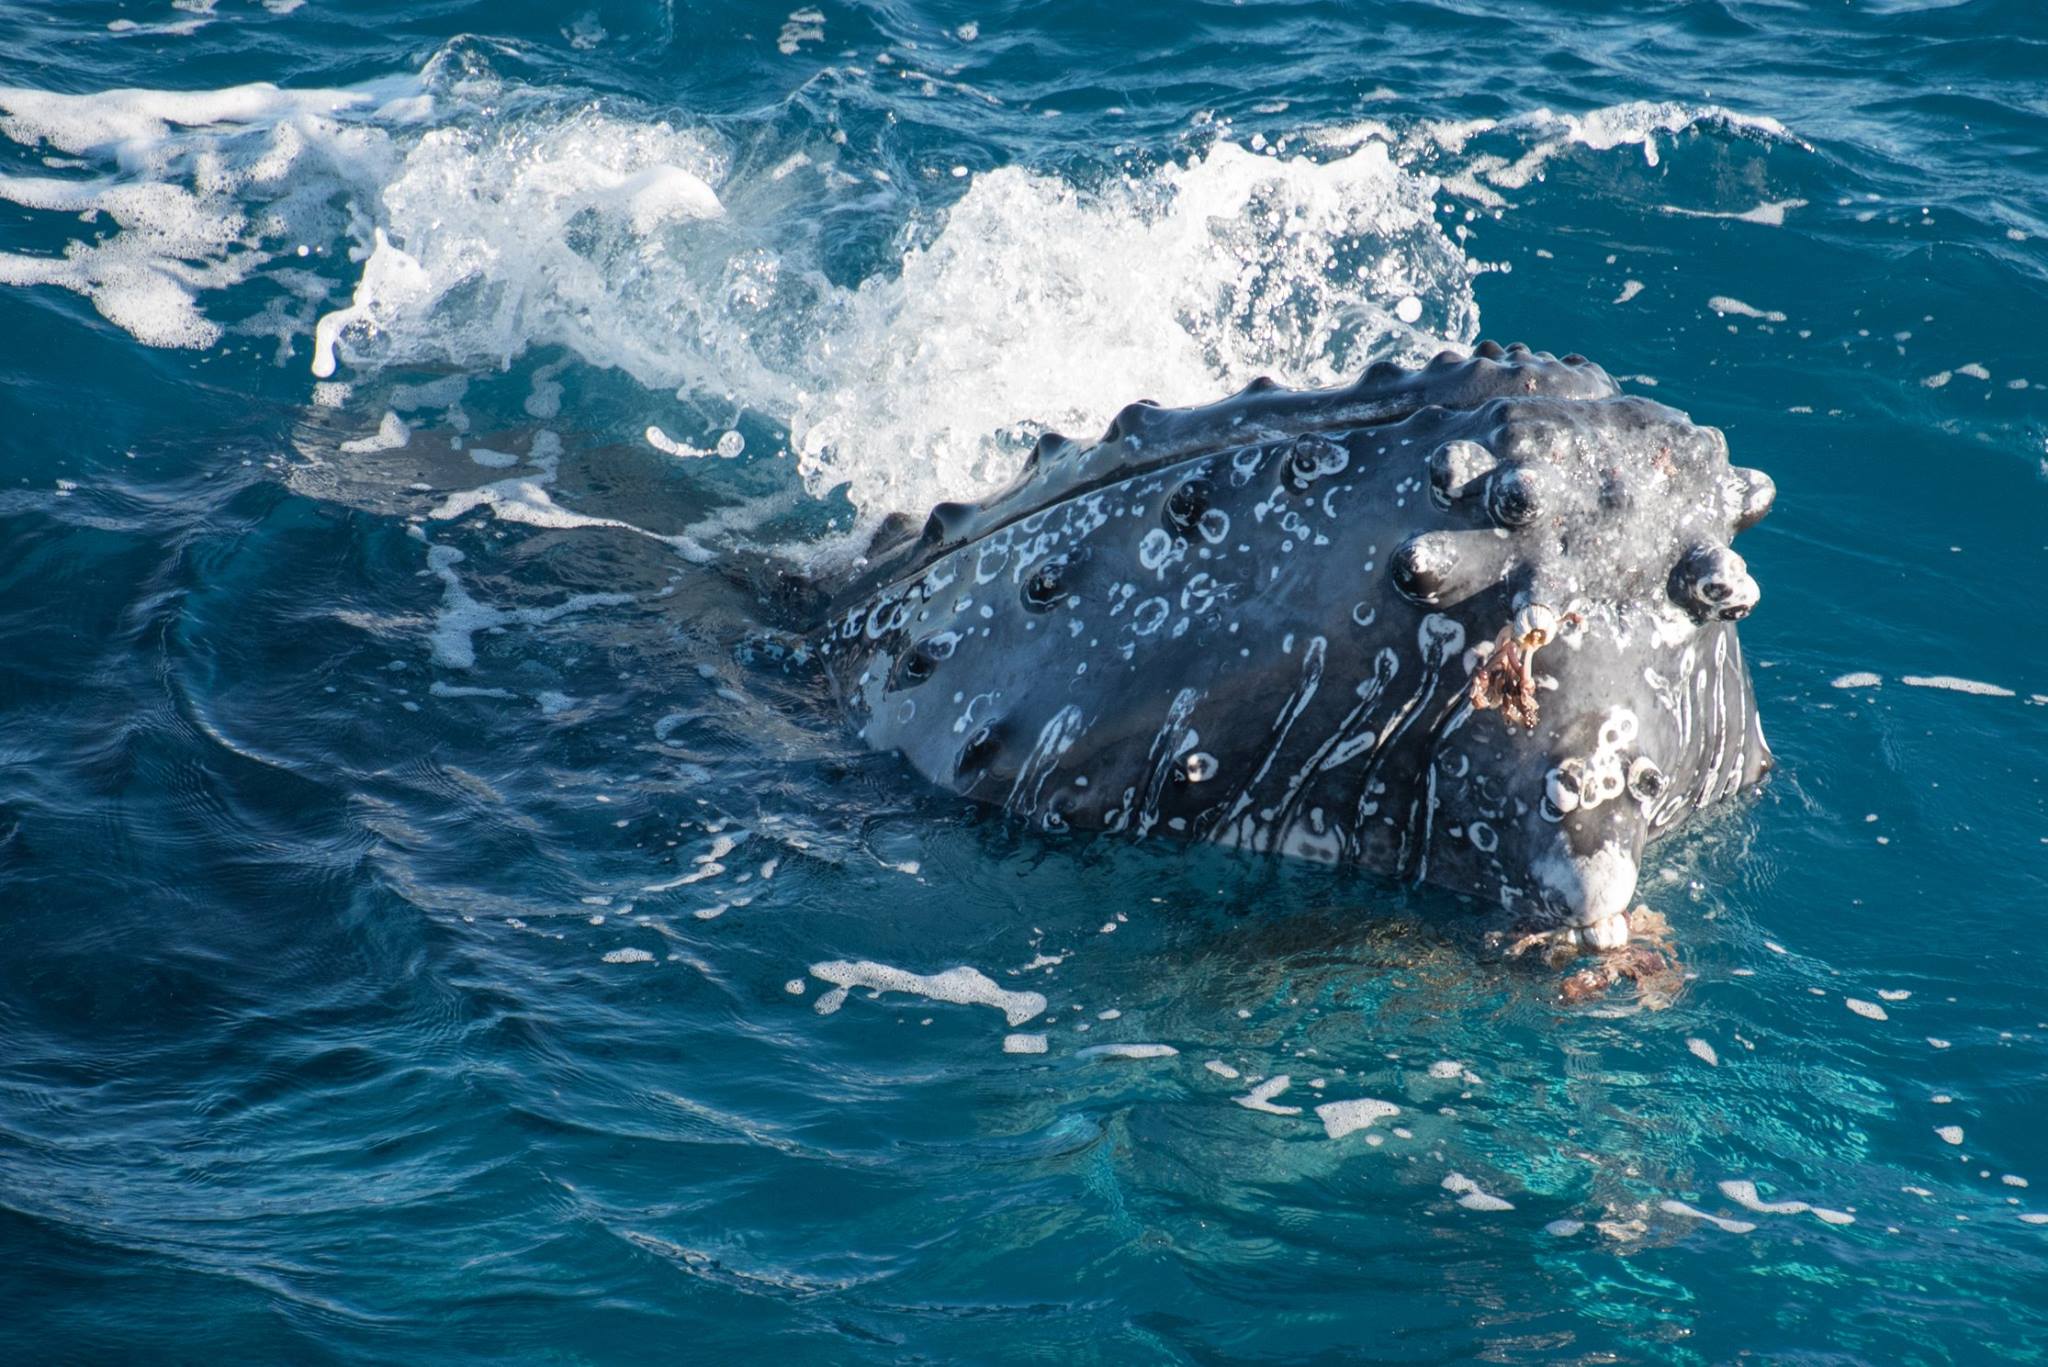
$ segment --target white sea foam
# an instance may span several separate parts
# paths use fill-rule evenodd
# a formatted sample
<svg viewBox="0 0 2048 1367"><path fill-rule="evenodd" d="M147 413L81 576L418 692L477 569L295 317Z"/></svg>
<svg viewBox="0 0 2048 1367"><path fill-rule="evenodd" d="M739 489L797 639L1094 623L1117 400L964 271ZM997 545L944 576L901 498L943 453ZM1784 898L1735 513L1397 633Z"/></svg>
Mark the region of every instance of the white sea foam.
<svg viewBox="0 0 2048 1367"><path fill-rule="evenodd" d="M343 452L354 454L371 453L402 448L409 442L411 435L408 425L394 411L386 411L376 432L365 437L341 442L338 449Z"/></svg>
<svg viewBox="0 0 2048 1367"><path fill-rule="evenodd" d="M1452 1172L1442 1179L1441 1187L1458 1195L1458 1204L1468 1209L1487 1212L1500 1212L1515 1209L1512 1203L1484 1190L1472 1179L1460 1173Z"/></svg>
<svg viewBox="0 0 2048 1367"><path fill-rule="evenodd" d="M498 520L551 529L610 528L629 532L667 545L689 560L701 562L711 559L711 552L688 533L660 534L621 520L583 515L558 505L546 488L558 475L560 444L554 433L544 430L533 439L530 459L537 468L535 473L515 476L449 494L426 515L433 521L453 520L482 507ZM480 464L500 467L515 462L517 458L486 450Z"/></svg>
<svg viewBox="0 0 2048 1367"><path fill-rule="evenodd" d="M875 278L830 305L828 328L816 352L825 363L786 416L807 482L814 492L843 483L862 507L924 507L938 497L973 495L1007 481L1022 455L1022 443L1002 439L1022 419L1088 433L1136 393L1167 403L1201 402L1262 372L1299 385L1347 380L1378 348L1417 358L1477 330L1467 262L1433 221L1433 179L1404 170L1374 141L1335 161L1264 157L1222 141L1188 160L1087 188L1013 167L977 175L929 245L910 251L895 278ZM926 452L921 461L877 460L882 450Z"/></svg>
<svg viewBox="0 0 2048 1367"><path fill-rule="evenodd" d="M1980 696L2008 698L2016 696L2014 691L2000 686L1964 678L1944 675L1926 676L1909 676L1901 676L1901 682L1909 686L1950 691Z"/></svg>
<svg viewBox="0 0 2048 1367"><path fill-rule="evenodd" d="M693 285L684 253L690 226L725 212L710 182L723 174L723 156L710 136L656 122L632 122L585 110L570 116L435 128L406 147L396 172L377 192L383 220L370 227L368 250L349 305L319 319L312 366L315 375L331 375L341 358L357 363L507 361L533 344L566 346L596 363L617 365L646 384L673 387L693 378L676 340L662 341L656 323L702 322L703 288ZM668 318L652 293L674 287Z"/></svg>
<svg viewBox="0 0 2048 1367"><path fill-rule="evenodd" d="M1400 1114L1400 1107L1392 1103L1368 1098L1323 1103L1315 1108L1316 1114L1322 1121L1329 1139L1338 1139L1356 1131L1369 1128L1380 1120Z"/></svg>
<svg viewBox="0 0 2048 1367"><path fill-rule="evenodd" d="M1138 1060L1144 1060L1176 1056L1180 1052L1173 1046L1157 1043L1115 1043L1091 1046L1077 1051L1078 1058L1105 1057Z"/></svg>
<svg viewBox="0 0 2048 1367"><path fill-rule="evenodd" d="M1741 221L1767 226L1783 226L1788 211L1805 207L1809 204L1806 199L1793 198L1780 201L1763 201L1749 209L1737 212L1702 211L1667 205L1659 206L1662 212L1678 216Z"/></svg>
<svg viewBox="0 0 2048 1367"><path fill-rule="evenodd" d="M330 115L377 100L373 87L344 90L285 90L267 83L254 83L214 91L112 90L80 95L20 89L0 89L0 132L20 144L44 143L74 155L113 149L126 164L159 156L173 130L272 123L303 115Z"/></svg>
<svg viewBox="0 0 2048 1367"><path fill-rule="evenodd" d="M38 178L0 193L51 213L100 209L124 230L69 256L0 258L0 280L75 288L143 341L206 346L221 338L199 297L298 261L300 245L354 258L356 275L339 307L318 278L266 327L287 341L311 328L316 376L402 365L499 367L533 347L559 347L660 391L727 396L783 428L813 494L841 485L869 515L989 491L1013 474L1037 423L1090 430L1136 393L1168 402L1200 402L1263 371L1295 384L1337 383L1382 353L1418 359L1477 330L1471 265L1435 220L1435 178L1397 164L1379 141L1330 159L1266 157L1224 140L1182 159L1081 185L1013 166L973 176L952 205L925 215L898 265L850 288L829 284L792 222L852 182L827 146L783 160L790 174L733 181L725 142L707 129L579 107L570 111L492 75L472 50L451 47L410 82L325 91L118 92L85 98L10 91L0 101L9 137L112 158L141 183ZM648 439L678 452L738 454L736 433L674 434L654 426Z"/></svg>
<svg viewBox="0 0 2048 1367"><path fill-rule="evenodd" d="M1271 1077L1256 1085L1245 1095L1232 1098L1237 1104L1246 1108L1271 1114L1289 1116L1301 1114L1301 1107L1276 1104L1274 1098L1288 1090L1291 1085L1291 1076L1284 1074Z"/></svg>
<svg viewBox="0 0 2048 1367"><path fill-rule="evenodd" d="M633 602L633 596L621 593L585 593L572 595L559 604L536 608L504 609L481 603L468 592L456 568L465 558L461 551L443 544L428 548L427 566L444 584L444 600L436 614L429 638L432 660L448 668L467 669L475 665L474 636L479 632L517 625L540 625L595 607L620 605Z"/></svg>
<svg viewBox="0 0 2048 1367"><path fill-rule="evenodd" d="M1370 136L1398 140L1407 153L1424 157L1434 153L1463 157L1444 176L1446 187L1489 208L1506 204L1500 190L1520 191L1539 179L1547 163L1574 145L1600 151L1635 145L1651 167L1659 163L1658 135L1673 136L1695 127L1714 126L1757 137L1787 138L1790 134L1774 119L1742 114L1720 106L1634 100L1577 114L1558 114L1546 108L1500 120L1428 121L1405 130L1395 130L1376 119L1318 133L1318 140L1345 145ZM1466 154L1475 139L1504 132L1523 142L1525 150L1513 158L1494 152Z"/></svg>
<svg viewBox="0 0 2048 1367"><path fill-rule="evenodd" d="M1136 394L1168 403L1204 401L1263 372L1291 384L1335 384L1382 355L1413 361L1478 334L1473 262L1436 209L1446 184L1484 196L1526 187L1562 149L1637 146L1654 163L1658 139L1704 123L1780 137L1778 125L1709 106L1638 103L1574 114L1331 131L1299 142L1314 154L1266 155L1223 137L1169 160L1076 181L1015 166L965 176L951 203L908 204L901 256L858 284L831 281L814 226L837 196L874 196L874 177L850 172L830 139L788 148L767 173L738 175L725 137L684 117L576 102L496 75L488 45L459 39L413 76L332 90L0 92L0 133L88 159L85 174L0 179L0 196L39 214L98 213L111 227L57 255L0 255L0 282L72 288L141 340L164 346L213 346L228 326L275 338L318 375L367 379L386 367L494 370L535 349L556 349L718 416L646 425L648 441L679 454L741 454L732 414L747 411L784 439L809 494L843 487L865 520L1007 483L1041 425L1089 433ZM500 488L495 515L550 527L624 526L565 513L536 481ZM216 322L208 297L262 276L280 291L250 322ZM548 363L527 400L536 418L560 413L559 362ZM1519 157L1466 150L1481 135L1523 144ZM789 42L815 41L808 9L792 15Z"/></svg>
<svg viewBox="0 0 2048 1367"><path fill-rule="evenodd" d="M517 698L517 694L504 688L455 685L436 680L430 686L429 691L432 696L446 698L487 698L511 700Z"/></svg>
<svg viewBox="0 0 2048 1367"><path fill-rule="evenodd" d="M1767 1201L1761 1197L1755 1182L1743 1179L1723 1180L1717 1185L1724 1196L1745 1209L1756 1213L1790 1215L1812 1212L1824 1220L1838 1213L1821 1211L1804 1201Z"/></svg>
<svg viewBox="0 0 2048 1367"><path fill-rule="evenodd" d="M1830 1226L1853 1226L1856 1217L1845 1211L1832 1211L1821 1205L1809 1205L1804 1201L1767 1201L1757 1194L1757 1185L1741 1178L1732 1178L1720 1184L1720 1193L1747 1211L1756 1211L1761 1215L1809 1215Z"/></svg>
<svg viewBox="0 0 2048 1367"><path fill-rule="evenodd" d="M197 294L238 286L281 254L283 239L310 233L326 239L345 229L346 217L324 198L292 193L288 172L300 160L355 164L354 176L324 175L328 188L371 189L385 168L378 154L390 135L360 126L377 115L394 125L415 107L395 99L409 83L383 82L345 90L286 90L258 83L213 91L118 90L76 94L0 88L0 133L19 144L90 156L111 170L99 179L0 176L0 198L33 210L105 218L117 231L74 240L61 257L0 253L0 284L49 284L82 294L110 321L151 346L201 348L220 341L224 329L203 316ZM229 138L262 129L259 145L228 150Z"/></svg>
<svg viewBox="0 0 2048 1367"><path fill-rule="evenodd" d="M962 966L931 974L921 974L870 961L827 961L809 965L810 974L836 986L817 1000L816 1009L821 1014L830 1014L840 1008L850 988L867 988L877 993L896 992L954 1004L985 1005L1000 1010L1013 1028L1045 1013L1047 999L1040 993L1007 991L972 966Z"/></svg>
<svg viewBox="0 0 2048 1367"><path fill-rule="evenodd" d="M659 425L649 425L644 432L644 438L651 447L668 455L680 458L701 458L715 455L713 450L692 447L671 437Z"/></svg>
<svg viewBox="0 0 2048 1367"><path fill-rule="evenodd" d="M665 892L720 876L729 870L722 861L730 855L737 846L736 838L721 833L715 837L711 850L692 857L692 870L672 879L643 886L642 891L649 893ZM722 906L706 915L706 910L700 910L695 914L701 919L711 919L727 908Z"/></svg>
<svg viewBox="0 0 2048 1367"><path fill-rule="evenodd" d="M1716 1216L1676 1199L1666 1199L1660 1203L1660 1209L1668 1213L1678 1214L1712 1224L1725 1232L1739 1234L1753 1232L1757 1227L1754 1223L1725 1217Z"/></svg>
<svg viewBox="0 0 2048 1367"><path fill-rule="evenodd" d="M1773 322L1785 322L1788 316L1782 312L1757 308L1740 300L1727 296L1714 296L1708 300L1708 306L1719 314L1740 316Z"/></svg>
<svg viewBox="0 0 2048 1367"><path fill-rule="evenodd" d="M1883 681L1881 676L1872 672L1858 671L1840 675L1831 681L1832 686L1839 689L1855 689L1880 687Z"/></svg>

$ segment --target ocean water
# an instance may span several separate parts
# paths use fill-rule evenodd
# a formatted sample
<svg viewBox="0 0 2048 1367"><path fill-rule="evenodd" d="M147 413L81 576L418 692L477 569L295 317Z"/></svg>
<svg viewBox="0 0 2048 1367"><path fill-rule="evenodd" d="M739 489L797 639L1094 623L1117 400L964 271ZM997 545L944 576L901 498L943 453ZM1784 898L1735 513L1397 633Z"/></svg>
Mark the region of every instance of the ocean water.
<svg viewBox="0 0 2048 1367"><path fill-rule="evenodd" d="M2048 644L2048 21L2034 3L1517 3L675 4L670 0L16 0L0 5L0 1257L0 1357L11 1362L2037 1362L2048 1356ZM1750 803L1656 848L1644 879L1687 975L1663 1010L1627 990L1567 1006L1556 970L1501 958L1471 903L1303 866L1021 834L932 792L843 733L821 680L763 639L738 560L830 575L881 517L997 487L1045 427L1088 432L1128 400L1204 401L1263 373L1316 385L1488 336L1589 355L1639 391L1714 423L1782 492L1743 550L1765 593L1743 633L1780 770ZM1399 1109L1362 1129L1316 1107L1370 1099Z"/></svg>

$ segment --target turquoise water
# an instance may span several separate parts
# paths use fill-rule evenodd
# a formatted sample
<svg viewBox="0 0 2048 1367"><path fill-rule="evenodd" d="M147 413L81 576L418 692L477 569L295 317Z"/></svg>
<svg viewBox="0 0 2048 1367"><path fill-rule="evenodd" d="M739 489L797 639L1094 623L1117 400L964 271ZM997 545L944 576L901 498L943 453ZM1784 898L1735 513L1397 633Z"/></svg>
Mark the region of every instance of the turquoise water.
<svg viewBox="0 0 2048 1367"><path fill-rule="evenodd" d="M2048 1356L2047 650L2039 594L2048 559L2048 24L2030 3L1576 5L1568 18L1513 4L737 5L52 0L0 12L0 1286L0 1357L19 1362L973 1361L2028 1362ZM1644 880L1689 976L1663 1011L1627 990L1568 1007L1556 971L1500 958L1474 906L1307 868L1022 835L931 793L842 734L820 679L763 647L727 564L761 554L827 574L880 516L996 486L1045 424L1086 432L1131 398L1199 402L1264 373L1313 384L1485 335L1592 356L1629 385L1716 425L1782 492L1743 550L1765 593L1743 636L1780 770L1752 803L1657 848ZM843 959L931 974L964 965L1047 1002L1037 1020L911 993L833 995L811 968ZM1333 1139L1313 1108L1368 1097L1401 1114Z"/></svg>

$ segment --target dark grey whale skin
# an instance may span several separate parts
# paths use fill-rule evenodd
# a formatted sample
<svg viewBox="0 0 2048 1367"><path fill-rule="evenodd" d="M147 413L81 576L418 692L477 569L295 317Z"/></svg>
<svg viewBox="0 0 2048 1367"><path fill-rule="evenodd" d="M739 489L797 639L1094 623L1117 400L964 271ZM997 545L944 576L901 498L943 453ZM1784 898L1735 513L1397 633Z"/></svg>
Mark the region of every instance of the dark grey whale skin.
<svg viewBox="0 0 2048 1367"><path fill-rule="evenodd" d="M1494 900L1520 920L1593 927L1631 906L1644 845L1761 778L1772 766L1735 627L1758 593L1729 540L1767 513L1775 491L1766 475L1730 465L1722 433L1619 387L1586 359L1481 342L1469 356L1447 351L1417 371L1381 362L1345 388L1297 393L1261 380L1216 405L1178 410L1134 403L1090 446L1049 433L1011 487L980 504L941 504L918 537L900 533L836 599L815 643L852 724L870 747L900 753L928 780L1044 828L1222 843L1361 867ZM1541 713L1531 730L1470 702L1470 674L1523 609L1563 623L1532 660Z"/></svg>

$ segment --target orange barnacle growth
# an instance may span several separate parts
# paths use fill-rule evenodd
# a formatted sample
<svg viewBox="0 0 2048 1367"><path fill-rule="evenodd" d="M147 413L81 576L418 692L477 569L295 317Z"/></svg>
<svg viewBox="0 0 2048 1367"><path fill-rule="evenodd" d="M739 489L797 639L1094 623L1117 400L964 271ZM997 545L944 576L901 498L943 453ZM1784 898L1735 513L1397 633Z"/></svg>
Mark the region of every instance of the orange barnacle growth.
<svg viewBox="0 0 2048 1367"><path fill-rule="evenodd" d="M1475 710L1499 709L1509 723L1533 730L1540 716L1534 665L1537 650L1555 639L1562 625L1581 621L1577 613L1561 616L1545 604L1533 604L1522 609L1496 637L1493 648L1472 676L1468 697Z"/></svg>

